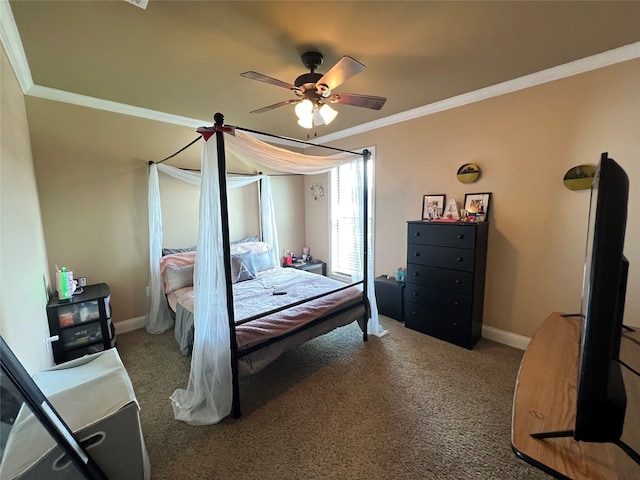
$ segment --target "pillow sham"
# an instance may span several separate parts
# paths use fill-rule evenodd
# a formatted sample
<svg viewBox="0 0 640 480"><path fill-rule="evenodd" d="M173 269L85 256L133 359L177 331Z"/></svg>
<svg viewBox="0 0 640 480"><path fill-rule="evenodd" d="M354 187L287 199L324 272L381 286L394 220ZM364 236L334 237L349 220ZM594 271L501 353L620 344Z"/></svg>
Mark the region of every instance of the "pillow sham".
<svg viewBox="0 0 640 480"><path fill-rule="evenodd" d="M245 238L229 242L232 244L235 244L251 242L257 242L259 241L259 237L256 235L252 236L246 237Z"/></svg>
<svg viewBox="0 0 640 480"><path fill-rule="evenodd" d="M270 248L269 250L262 252L254 253L248 252L253 256L253 260L257 271L258 272L275 268L277 265L276 257L273 254L273 250Z"/></svg>
<svg viewBox="0 0 640 480"><path fill-rule="evenodd" d="M247 252L258 253L266 251L271 248L269 244L265 242L245 242L231 245L231 254L239 254Z"/></svg>
<svg viewBox="0 0 640 480"><path fill-rule="evenodd" d="M165 271L165 291L167 294L182 288L194 285L193 284L194 265L167 265Z"/></svg>
<svg viewBox="0 0 640 480"><path fill-rule="evenodd" d="M163 279L165 287L165 292L168 293L167 275L166 270L168 266L181 266L190 265L193 267L195 260L196 252L194 251L172 254L164 256L160 259L160 274Z"/></svg>
<svg viewBox="0 0 640 480"><path fill-rule="evenodd" d="M231 261L232 277L232 283L236 283L248 280L255 279L257 276L257 272L253 257L249 251L245 253L232 255Z"/></svg>

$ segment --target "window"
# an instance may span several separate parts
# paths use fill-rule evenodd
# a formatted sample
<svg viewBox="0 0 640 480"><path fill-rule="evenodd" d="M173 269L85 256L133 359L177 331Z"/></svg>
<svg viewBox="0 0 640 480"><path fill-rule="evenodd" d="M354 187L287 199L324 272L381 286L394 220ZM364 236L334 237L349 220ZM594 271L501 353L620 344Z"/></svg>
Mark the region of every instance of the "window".
<svg viewBox="0 0 640 480"><path fill-rule="evenodd" d="M357 191L357 187L362 181L362 168L363 160L358 160L333 169L330 174L330 239L331 275L351 277L361 259L354 256L354 252L360 251L359 245L362 240L361 235L353 235L358 231L355 226L361 221L354 202L354 197ZM369 148L372 157L368 163L368 235L370 244L373 237L373 162L373 149Z"/></svg>

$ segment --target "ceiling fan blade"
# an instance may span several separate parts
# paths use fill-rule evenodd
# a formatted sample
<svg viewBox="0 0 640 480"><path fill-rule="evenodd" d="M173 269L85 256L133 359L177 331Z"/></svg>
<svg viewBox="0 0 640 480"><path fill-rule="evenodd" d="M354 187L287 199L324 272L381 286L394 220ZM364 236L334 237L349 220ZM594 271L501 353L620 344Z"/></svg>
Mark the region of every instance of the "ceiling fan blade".
<svg viewBox="0 0 640 480"><path fill-rule="evenodd" d="M315 83L318 85L326 85L328 90L332 90L353 76L364 71L367 68L361 63L349 56L344 56L328 71Z"/></svg>
<svg viewBox="0 0 640 480"><path fill-rule="evenodd" d="M290 99L284 101L254 110L249 113L261 113L265 112L293 103L297 103L301 101L300 99Z"/></svg>
<svg viewBox="0 0 640 480"><path fill-rule="evenodd" d="M273 78L254 71L248 71L246 72L240 73L241 76L247 78L259 81L291 90L296 90L298 89L295 85Z"/></svg>
<svg viewBox="0 0 640 480"><path fill-rule="evenodd" d="M327 98L326 102L333 103L337 103L367 108L375 110L380 110L384 105L387 99L386 97L364 95L349 93L336 93Z"/></svg>

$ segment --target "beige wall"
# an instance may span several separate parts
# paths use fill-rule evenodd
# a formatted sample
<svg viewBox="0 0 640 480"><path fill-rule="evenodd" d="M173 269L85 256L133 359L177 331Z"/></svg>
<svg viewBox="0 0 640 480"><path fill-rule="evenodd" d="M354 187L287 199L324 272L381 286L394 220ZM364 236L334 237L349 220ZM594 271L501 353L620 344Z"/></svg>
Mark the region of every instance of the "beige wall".
<svg viewBox="0 0 640 480"><path fill-rule="evenodd" d="M625 251L631 263L625 321L640 326L640 299L632 293L640 291L640 215L635 207L640 204L640 59L616 65L354 136L333 144L350 150L376 145L376 183L375 275L389 273L406 263L406 221L420 218L422 195L444 193L461 204L465 193L492 192L484 325L530 337L550 311L579 311L589 198L589 192L571 192L563 186L562 179L568 168L584 163L597 164L601 152L608 151L627 171L631 182L630 205ZM483 175L475 184L459 184L455 175L459 166L469 162L478 163ZM306 229L315 238L327 237L318 220L318 205L308 205L307 218L313 215L316 221Z"/></svg>
<svg viewBox="0 0 640 480"><path fill-rule="evenodd" d="M171 248L191 247L197 243L199 188L160 174L160 185L163 219L163 232L164 246ZM280 256L285 248L300 250L304 244L304 204L303 200L304 176L272 176L273 199L280 246ZM258 183L246 187L228 190L229 220L230 237L231 241L260 234L260 227L258 193Z"/></svg>
<svg viewBox="0 0 640 480"><path fill-rule="evenodd" d="M49 335L46 313L48 276L44 239L34 173L28 126L23 95L4 50L0 48L0 282L0 334L29 372L39 371L53 364L50 344L46 339Z"/></svg>

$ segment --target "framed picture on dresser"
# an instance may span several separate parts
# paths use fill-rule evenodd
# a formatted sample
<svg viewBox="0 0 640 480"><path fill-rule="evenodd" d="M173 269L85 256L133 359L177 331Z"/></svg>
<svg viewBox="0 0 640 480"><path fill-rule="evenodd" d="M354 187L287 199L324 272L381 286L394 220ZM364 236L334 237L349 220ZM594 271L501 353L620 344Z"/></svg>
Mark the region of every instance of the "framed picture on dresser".
<svg viewBox="0 0 640 480"><path fill-rule="evenodd" d="M469 215L474 216L480 212L484 212L485 217L488 218L491 198L491 192L485 192L481 193L471 193L465 194L464 208Z"/></svg>
<svg viewBox="0 0 640 480"><path fill-rule="evenodd" d="M446 194L436 194L434 195L423 195L422 214L422 220L432 220L437 218L441 218L444 211Z"/></svg>

